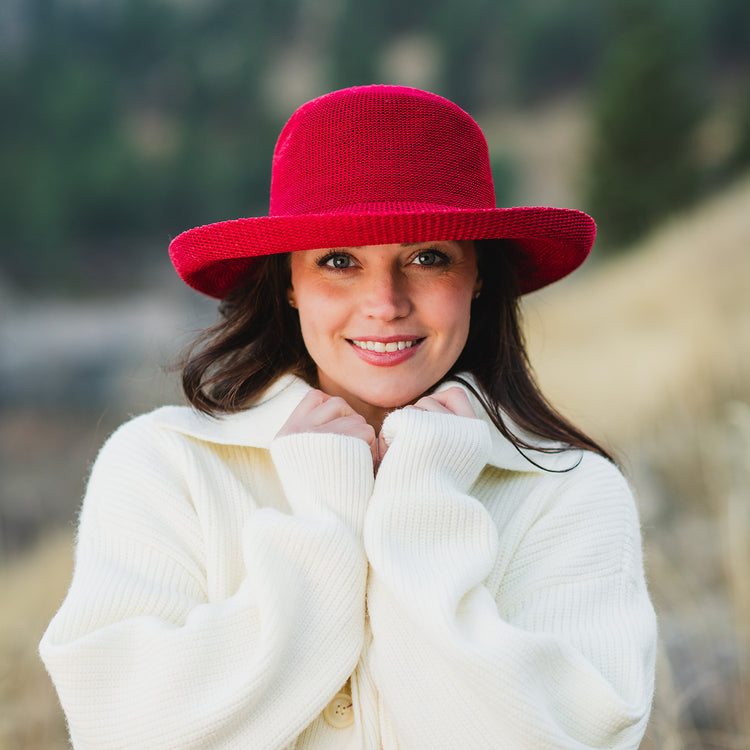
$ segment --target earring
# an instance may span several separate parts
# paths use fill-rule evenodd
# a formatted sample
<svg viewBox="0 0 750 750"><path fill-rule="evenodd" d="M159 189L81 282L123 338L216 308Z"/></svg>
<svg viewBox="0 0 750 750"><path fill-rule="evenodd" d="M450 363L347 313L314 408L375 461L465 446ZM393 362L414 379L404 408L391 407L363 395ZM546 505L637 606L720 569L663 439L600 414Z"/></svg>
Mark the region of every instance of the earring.
<svg viewBox="0 0 750 750"><path fill-rule="evenodd" d="M478 292L477 290L473 296L473 299L477 299L480 297L481 291L478 290Z"/></svg>
<svg viewBox="0 0 750 750"><path fill-rule="evenodd" d="M291 307L296 309L296 305L292 297L288 297L288 302Z"/></svg>

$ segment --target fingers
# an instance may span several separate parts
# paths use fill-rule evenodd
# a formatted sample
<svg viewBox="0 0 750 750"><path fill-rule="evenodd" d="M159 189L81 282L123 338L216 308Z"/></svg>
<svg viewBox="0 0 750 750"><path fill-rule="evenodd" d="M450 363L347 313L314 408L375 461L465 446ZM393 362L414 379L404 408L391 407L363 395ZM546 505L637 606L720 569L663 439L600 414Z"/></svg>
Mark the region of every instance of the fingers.
<svg viewBox="0 0 750 750"><path fill-rule="evenodd" d="M329 421L318 428L314 430L306 430L310 432L327 433L345 435L358 438L374 445L376 441L375 430L358 414L356 415L343 417Z"/></svg>
<svg viewBox="0 0 750 750"><path fill-rule="evenodd" d="M365 441L368 445L376 468L382 461L388 447L382 433L376 435L372 426L342 398L330 396L319 390L311 390L302 400L278 433L276 437L302 433L318 433L339 434L354 437ZM464 390L459 387L452 387L438 393L423 397L407 408L416 408L421 410L472 418L476 415Z"/></svg>
<svg viewBox="0 0 750 750"><path fill-rule="evenodd" d="M319 408L331 400L331 397L319 390L311 390L305 396L294 410L278 435L301 431L293 428L297 425L304 425L318 420L316 413Z"/></svg>
<svg viewBox="0 0 750 750"><path fill-rule="evenodd" d="M331 397L321 392L323 399L313 408L307 411L303 412L302 421L307 429L304 431L317 431L315 427L325 427L335 420L345 417L356 417L363 421L364 418L359 415L343 398L337 397ZM330 431L326 429L322 431Z"/></svg>
<svg viewBox="0 0 750 750"><path fill-rule="evenodd" d="M329 396L321 391L313 390L306 395L292 413L275 437L280 437L302 433L323 433L344 435L364 440L369 446L374 461L377 461L377 442L375 432L371 425L342 398Z"/></svg>
<svg viewBox="0 0 750 750"><path fill-rule="evenodd" d="M277 437L303 432L317 431L317 428L338 417L350 415L354 412L343 399L335 399L318 390L308 392L291 414L277 435Z"/></svg>
<svg viewBox="0 0 750 750"><path fill-rule="evenodd" d="M375 466L378 467L382 461L388 449L388 445L386 441L382 431L377 435L376 453Z"/></svg>
<svg viewBox="0 0 750 750"><path fill-rule="evenodd" d="M440 413L446 413L475 419L476 415L464 390L459 387L455 386L429 396L421 397L413 406L422 410Z"/></svg>

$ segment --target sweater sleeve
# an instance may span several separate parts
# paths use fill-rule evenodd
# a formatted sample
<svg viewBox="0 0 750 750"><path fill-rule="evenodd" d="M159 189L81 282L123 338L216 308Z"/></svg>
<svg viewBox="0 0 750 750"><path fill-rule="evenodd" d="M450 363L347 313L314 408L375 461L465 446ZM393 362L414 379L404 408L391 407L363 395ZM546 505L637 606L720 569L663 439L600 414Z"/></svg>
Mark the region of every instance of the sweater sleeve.
<svg viewBox="0 0 750 750"><path fill-rule="evenodd" d="M93 470L80 520L74 576L67 598L42 639L39 650L58 691L75 748L279 748L288 746L309 725L354 669L362 647L366 566L361 541L362 508L372 492L372 463L368 447L351 438L324 436L323 448L307 436L289 437L274 458L282 483L292 488L292 515L265 508L249 512L240 531L244 568L235 594L215 601L208 595L202 526L186 483L186 463L192 459L179 436L136 420L120 429L103 448ZM320 450L326 451L339 471L335 477L315 460ZM218 494L229 490L218 481L206 491Z"/></svg>
<svg viewBox="0 0 750 750"><path fill-rule="evenodd" d="M517 491L531 493L522 503L536 508L535 517L506 539L485 506L468 493L486 480L480 476L490 450L488 426L479 420L409 409L391 414L383 428L390 446L379 471L364 527L365 549L372 568L368 586L368 611L372 628L371 669L400 746L411 748L637 748L646 728L653 688L655 620L643 578L638 520L627 485L614 467L593 454L569 474L536 477L536 484L519 482ZM487 587L499 559L505 560L498 590Z"/></svg>

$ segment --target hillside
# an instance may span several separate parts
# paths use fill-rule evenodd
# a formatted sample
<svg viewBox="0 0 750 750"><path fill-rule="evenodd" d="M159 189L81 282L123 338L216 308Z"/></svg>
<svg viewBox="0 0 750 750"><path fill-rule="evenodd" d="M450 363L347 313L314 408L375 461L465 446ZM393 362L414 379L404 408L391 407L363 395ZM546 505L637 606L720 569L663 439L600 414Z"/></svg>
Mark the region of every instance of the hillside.
<svg viewBox="0 0 750 750"><path fill-rule="evenodd" d="M563 283L529 297L525 306L529 349L541 383L553 402L598 435L628 446L676 410L695 413L709 408L732 393L747 397L750 384L750 179L745 179L722 195L665 225L636 250L604 263L593 257L591 266Z"/></svg>

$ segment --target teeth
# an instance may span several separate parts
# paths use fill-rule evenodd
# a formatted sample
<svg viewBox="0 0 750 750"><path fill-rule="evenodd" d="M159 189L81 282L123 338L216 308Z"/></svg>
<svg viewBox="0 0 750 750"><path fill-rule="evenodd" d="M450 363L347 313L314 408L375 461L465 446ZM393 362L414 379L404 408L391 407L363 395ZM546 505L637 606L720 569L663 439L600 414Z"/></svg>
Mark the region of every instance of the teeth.
<svg viewBox="0 0 750 750"><path fill-rule="evenodd" d="M398 351L412 347L417 342L414 340L408 340L384 343L376 341L353 340L353 343L360 348L381 353Z"/></svg>

